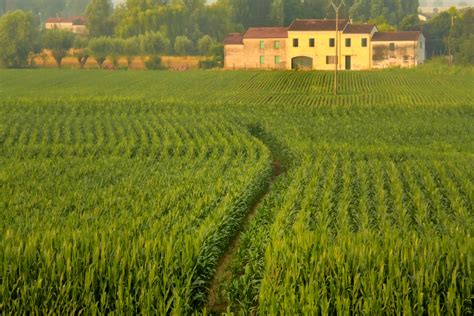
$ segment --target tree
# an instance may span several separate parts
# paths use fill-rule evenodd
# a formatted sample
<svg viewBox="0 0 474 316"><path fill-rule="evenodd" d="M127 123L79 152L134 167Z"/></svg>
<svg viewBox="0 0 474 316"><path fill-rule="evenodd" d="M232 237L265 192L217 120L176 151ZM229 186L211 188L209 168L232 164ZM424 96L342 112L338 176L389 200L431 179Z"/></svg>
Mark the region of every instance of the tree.
<svg viewBox="0 0 474 316"><path fill-rule="evenodd" d="M89 57L90 53L88 47L89 42L87 38L82 36L76 36L72 46L73 50L73 54L76 58L79 64L80 69L83 69Z"/></svg>
<svg viewBox="0 0 474 316"><path fill-rule="evenodd" d="M111 39L108 37L97 37L99 38L94 38L90 40L89 45L89 50L91 54L95 59L99 66L99 68L102 68L104 63L108 56L110 56L111 48Z"/></svg>
<svg viewBox="0 0 474 316"><path fill-rule="evenodd" d="M91 0L65 0L65 6L64 10L65 14L71 16L80 15L84 14L85 11L90 1Z"/></svg>
<svg viewBox="0 0 474 316"><path fill-rule="evenodd" d="M109 55L111 58L112 63L114 67L118 67L119 65L119 57L124 54L125 46L125 40L120 38L111 38L110 41Z"/></svg>
<svg viewBox="0 0 474 316"><path fill-rule="evenodd" d="M423 32L426 38L426 52L428 56L438 55L447 53L447 48L445 39L449 36L450 31L451 27L451 15L447 12L443 12L437 15L424 26Z"/></svg>
<svg viewBox="0 0 474 316"><path fill-rule="evenodd" d="M129 69L133 61L134 57L140 55L140 41L138 37L132 37L125 40L124 39L123 48L123 54L126 58Z"/></svg>
<svg viewBox="0 0 474 316"><path fill-rule="evenodd" d="M190 40L185 36L178 36L175 40L174 50L178 55L182 55L182 56L190 54L192 50L192 45L193 47L191 40Z"/></svg>
<svg viewBox="0 0 474 316"><path fill-rule="evenodd" d="M61 67L62 59L67 55L68 51L72 48L75 36L73 33L63 30L56 29L52 30L48 30L44 31L42 37L43 47L50 50L52 55L56 62L59 69Z"/></svg>
<svg viewBox="0 0 474 316"><path fill-rule="evenodd" d="M113 9L110 0L92 0L86 9L87 25L90 35L94 37L105 36L110 36L114 33L114 29L112 21L112 13Z"/></svg>
<svg viewBox="0 0 474 316"><path fill-rule="evenodd" d="M170 43L169 39L166 36L159 32L155 32L153 33L149 33L145 35L140 36L140 46L141 50L144 54L153 55L157 55L165 53L169 49Z"/></svg>
<svg viewBox="0 0 474 316"><path fill-rule="evenodd" d="M454 20L454 24L451 30L450 35L455 59L457 63L466 64L474 64L474 9L470 8L458 12L453 9L450 13Z"/></svg>
<svg viewBox="0 0 474 316"><path fill-rule="evenodd" d="M0 18L0 65L13 68L24 67L28 65L28 57L34 47L36 34L33 17L31 13L27 13L20 11L14 11L6 14Z"/></svg>
<svg viewBox="0 0 474 316"><path fill-rule="evenodd" d="M211 51L212 46L214 45L214 41L212 39L209 35L204 35L198 42L198 51L203 55L209 55Z"/></svg>
<svg viewBox="0 0 474 316"><path fill-rule="evenodd" d="M474 65L474 35L472 34L466 38L459 44L457 52L455 54L455 58L458 63L463 64L467 64Z"/></svg>
<svg viewBox="0 0 474 316"><path fill-rule="evenodd" d="M400 23L400 30L407 31L419 31L421 23L418 17L418 14L411 14L413 15L409 15L402 19L402 21Z"/></svg>
<svg viewBox="0 0 474 316"><path fill-rule="evenodd" d="M372 19L369 20L368 23L376 25L378 30L382 32L392 31L396 31L396 27L390 24L383 16L379 16L379 17Z"/></svg>

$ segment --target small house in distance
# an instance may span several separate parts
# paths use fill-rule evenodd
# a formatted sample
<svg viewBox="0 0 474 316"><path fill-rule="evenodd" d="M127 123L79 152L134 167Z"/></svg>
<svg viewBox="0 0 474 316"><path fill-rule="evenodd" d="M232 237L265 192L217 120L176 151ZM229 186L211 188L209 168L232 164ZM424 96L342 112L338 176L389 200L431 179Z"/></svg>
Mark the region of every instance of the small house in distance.
<svg viewBox="0 0 474 316"><path fill-rule="evenodd" d="M68 17L48 18L45 24L45 29L57 29L69 31L76 34L87 34L88 32L86 25L86 18L81 16L74 16L72 17Z"/></svg>
<svg viewBox="0 0 474 316"><path fill-rule="evenodd" d="M347 20L339 20L336 26L336 20L318 20L314 19L306 20L297 19L288 27L273 27L249 28L244 34L234 33L229 34L224 41L225 69L300 69L333 70L337 62L339 70L362 70L377 69L389 67L414 67L425 62L425 38L421 32L379 32L375 25L367 24L354 24Z"/></svg>

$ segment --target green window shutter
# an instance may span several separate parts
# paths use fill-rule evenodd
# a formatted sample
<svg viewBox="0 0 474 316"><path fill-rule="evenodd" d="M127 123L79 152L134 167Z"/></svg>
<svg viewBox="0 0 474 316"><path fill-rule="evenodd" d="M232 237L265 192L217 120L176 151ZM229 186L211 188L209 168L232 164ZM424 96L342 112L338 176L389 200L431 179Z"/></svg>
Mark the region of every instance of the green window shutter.
<svg viewBox="0 0 474 316"><path fill-rule="evenodd" d="M265 44L263 40L261 40L260 43L260 49L264 49L265 48Z"/></svg>
<svg viewBox="0 0 474 316"><path fill-rule="evenodd" d="M260 63L262 66L265 62L263 54L261 57L260 55Z"/></svg>
<svg viewBox="0 0 474 316"><path fill-rule="evenodd" d="M280 56L275 56L275 64L280 64L281 61Z"/></svg>
<svg viewBox="0 0 474 316"><path fill-rule="evenodd" d="M274 48L276 49L280 49L280 41L275 41L275 45Z"/></svg>

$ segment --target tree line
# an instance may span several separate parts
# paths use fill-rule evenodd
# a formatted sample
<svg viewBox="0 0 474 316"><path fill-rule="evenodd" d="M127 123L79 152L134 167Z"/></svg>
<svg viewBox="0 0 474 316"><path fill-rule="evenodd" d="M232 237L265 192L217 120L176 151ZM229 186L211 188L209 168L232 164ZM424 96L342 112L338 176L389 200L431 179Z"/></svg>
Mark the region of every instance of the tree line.
<svg viewBox="0 0 474 316"><path fill-rule="evenodd" d="M113 60L115 55L127 56L131 54L156 56L165 54L180 55L208 55L215 56L217 63L222 54L222 41L229 32L243 32L248 26L288 26L295 18L333 18L334 13L327 0L219 0L212 4L206 4L206 0L128 0L115 8L109 0L83 0L17 0L14 7L8 0L0 0L4 9L20 8L24 11L13 11L3 15L0 21L1 63L5 66L24 66L28 64L28 56L42 48L50 49L52 38L58 43L64 43L66 47L86 52L91 56L105 55ZM418 20L418 0L346 0L341 14L342 18L350 18L356 22L370 22L376 24L380 30L422 30L427 38L428 56L445 54L450 43L458 59L464 61L471 60L467 51L473 44L472 9L446 12L440 14L430 22L423 24ZM65 10L70 2L82 3L81 7L86 17L89 34L88 38L76 38L72 40L63 32L39 32L38 10L49 11ZM6 56L12 56L14 42L19 42L17 49L22 58L12 58L7 62ZM22 43L29 46L19 49ZM453 17L455 15L455 23L451 26ZM6 49L3 44L11 48Z"/></svg>

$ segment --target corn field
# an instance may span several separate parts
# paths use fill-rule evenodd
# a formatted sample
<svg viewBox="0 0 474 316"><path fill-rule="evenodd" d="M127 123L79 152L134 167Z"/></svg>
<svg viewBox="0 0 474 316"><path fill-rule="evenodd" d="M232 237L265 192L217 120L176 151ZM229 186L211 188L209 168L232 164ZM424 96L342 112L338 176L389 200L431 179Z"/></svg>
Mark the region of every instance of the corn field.
<svg viewBox="0 0 474 316"><path fill-rule="evenodd" d="M311 314L401 314L464 315L474 313L474 216L473 207L474 155L474 109L473 74L469 72L436 76L423 70L342 73L340 97L331 96L331 74L323 72L157 72L86 72L59 70L18 71L0 70L0 314L90 314L107 313L130 314L205 314L210 284L222 259L236 235L242 236L235 256L231 257L228 280L221 286L220 295L228 310L240 314ZM276 179L273 168L276 162L285 170ZM243 223L252 207L256 214L245 227Z"/></svg>

